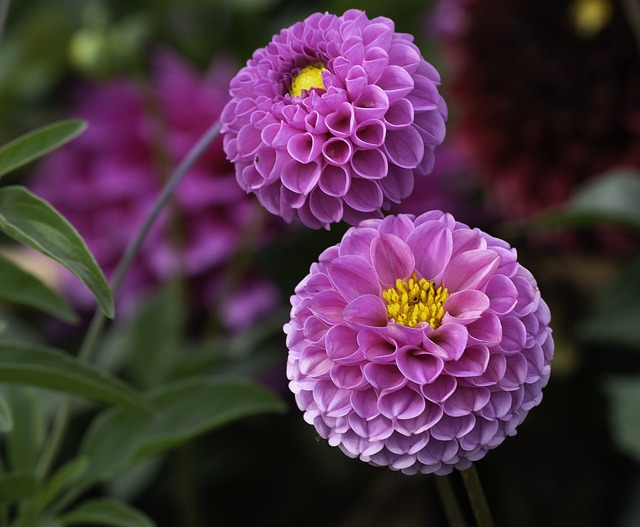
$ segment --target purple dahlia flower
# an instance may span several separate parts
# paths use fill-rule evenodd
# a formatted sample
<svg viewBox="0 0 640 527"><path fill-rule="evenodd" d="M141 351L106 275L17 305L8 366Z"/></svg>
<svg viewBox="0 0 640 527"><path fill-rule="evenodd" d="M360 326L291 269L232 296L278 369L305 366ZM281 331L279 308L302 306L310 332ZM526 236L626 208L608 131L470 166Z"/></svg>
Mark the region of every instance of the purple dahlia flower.
<svg viewBox="0 0 640 527"><path fill-rule="evenodd" d="M434 161L433 148L442 142L445 134L446 106L437 89L441 78L436 70L424 60L410 35L395 33L392 20L382 17L369 20L364 12L349 9L343 16L317 13L281 32L264 48L258 49L230 83L231 100L222 113L225 152L235 165L237 181L244 190L255 193L266 209L288 221L298 218L308 227L319 228L341 220L354 224L363 219L381 215L381 209L400 202L412 192L415 176L430 173Z"/></svg>
<svg viewBox="0 0 640 527"><path fill-rule="evenodd" d="M517 262L516 251L505 242L457 221L449 214L434 210L416 217L403 215L367 220L347 231L340 243L324 251L294 292L290 322L284 326L289 350L287 373L291 388L307 422L314 425L320 435L349 456L411 474L419 472L445 475L455 468L464 470L511 434L542 397L542 388L547 384L554 347L549 324L551 315L530 272Z"/></svg>

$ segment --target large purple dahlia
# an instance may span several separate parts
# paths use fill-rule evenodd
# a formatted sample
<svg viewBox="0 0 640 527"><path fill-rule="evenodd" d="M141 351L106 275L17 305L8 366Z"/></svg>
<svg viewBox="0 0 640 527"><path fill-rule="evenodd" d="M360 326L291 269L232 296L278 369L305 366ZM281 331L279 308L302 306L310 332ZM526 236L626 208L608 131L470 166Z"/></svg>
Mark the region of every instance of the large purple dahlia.
<svg viewBox="0 0 640 527"><path fill-rule="evenodd" d="M237 180L242 188L257 195L260 202L271 212L289 221L298 218L308 227L319 228L341 220L354 224L363 219L381 215L381 209L399 202L412 192L415 176L430 173L434 161L433 148L442 142L445 132L446 106L437 89L440 79L436 70L423 59L411 36L394 32L394 22L381 16L370 21L363 11L349 10L342 16L317 13L281 32L264 48L258 49L230 83L231 100L222 113L225 152L235 166Z"/></svg>
<svg viewBox="0 0 640 527"><path fill-rule="evenodd" d="M368 220L348 230L339 244L324 251L294 292L290 322L284 326L289 350L287 374L299 408L322 437L351 457L411 474L419 472L445 475L455 468L464 470L511 434L542 397L542 388L547 384L554 347L549 324L551 315L530 272L517 262L516 251L505 242L455 220L451 215L434 210L416 217L404 215Z"/></svg>

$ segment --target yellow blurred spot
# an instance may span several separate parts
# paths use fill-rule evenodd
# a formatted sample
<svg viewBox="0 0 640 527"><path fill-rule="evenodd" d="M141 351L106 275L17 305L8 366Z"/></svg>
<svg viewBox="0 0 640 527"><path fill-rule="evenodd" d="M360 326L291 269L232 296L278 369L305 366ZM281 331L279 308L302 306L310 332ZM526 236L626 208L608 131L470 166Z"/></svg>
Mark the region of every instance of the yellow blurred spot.
<svg viewBox="0 0 640 527"><path fill-rule="evenodd" d="M579 36L585 38L593 37L602 31L610 21L613 14L613 9L610 0L574 0L570 8L570 14L576 31Z"/></svg>

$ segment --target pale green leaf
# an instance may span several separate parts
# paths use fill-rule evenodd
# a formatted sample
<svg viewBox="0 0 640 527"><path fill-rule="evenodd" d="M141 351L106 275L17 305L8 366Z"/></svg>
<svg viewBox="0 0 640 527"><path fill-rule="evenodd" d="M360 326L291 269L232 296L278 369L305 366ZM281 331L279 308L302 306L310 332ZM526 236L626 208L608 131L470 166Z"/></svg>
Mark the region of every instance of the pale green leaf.
<svg viewBox="0 0 640 527"><path fill-rule="evenodd" d="M37 506L41 510L59 495L65 488L77 481L84 475L87 470L89 463L86 458L82 457L73 459L58 469L38 495Z"/></svg>
<svg viewBox="0 0 640 527"><path fill-rule="evenodd" d="M640 172L627 170L615 170L591 180L578 187L570 200L559 210L543 214L533 222L540 226L599 226L605 223L620 224L640 229Z"/></svg>
<svg viewBox="0 0 640 527"><path fill-rule="evenodd" d="M0 381L29 385L61 391L71 394L108 403L130 407L138 411L148 411L149 407L137 392L117 378L87 363L81 362L69 355L51 348L41 348L15 342L0 342Z"/></svg>
<svg viewBox="0 0 640 527"><path fill-rule="evenodd" d="M83 120L72 119L57 122L44 126L21 136L10 142L0 147L0 177L56 149L79 135L86 128L86 124Z"/></svg>
<svg viewBox="0 0 640 527"><path fill-rule="evenodd" d="M0 299L32 307L71 323L77 322L77 316L69 305L61 296L44 284L41 280L26 272L10 261L0 256Z"/></svg>
<svg viewBox="0 0 640 527"><path fill-rule="evenodd" d="M35 391L27 386L7 385L6 390L6 397L13 414L13 428L5 437L6 454L10 465L14 471L24 471L29 472L35 470L45 438L46 425L42 407Z"/></svg>
<svg viewBox="0 0 640 527"><path fill-rule="evenodd" d="M0 503L9 503L33 496L36 492L38 485L37 479L34 474L19 472L13 472L0 475Z"/></svg>
<svg viewBox="0 0 640 527"><path fill-rule="evenodd" d="M640 377L608 377L605 387L610 399L610 419L612 427L613 436L620 448L640 462Z"/></svg>
<svg viewBox="0 0 640 527"><path fill-rule="evenodd" d="M280 412L284 410L284 404L276 395L248 381L227 379L219 380L200 378L190 378L164 385L150 392L148 400L155 410L154 416L144 416L122 409L110 409L99 415L89 427L79 451L91 461L91 465L85 477L87 486L100 481L104 481L135 464L139 460L173 448L202 434L248 416L266 412Z"/></svg>
<svg viewBox="0 0 640 527"><path fill-rule="evenodd" d="M50 205L21 186L8 186L0 189L0 230L15 240L36 250L62 264L80 279L93 294L107 317L113 317L114 311L111 291L101 270L77 230Z"/></svg>
<svg viewBox="0 0 640 527"><path fill-rule="evenodd" d="M88 526L127 527L154 527L155 524L146 514L119 500L104 498L81 503L78 507L61 517L60 520L64 525L69 526L77 525Z"/></svg>
<svg viewBox="0 0 640 527"><path fill-rule="evenodd" d="M3 433L10 432L13 427L13 418L11 410L5 398L0 394L0 432Z"/></svg>

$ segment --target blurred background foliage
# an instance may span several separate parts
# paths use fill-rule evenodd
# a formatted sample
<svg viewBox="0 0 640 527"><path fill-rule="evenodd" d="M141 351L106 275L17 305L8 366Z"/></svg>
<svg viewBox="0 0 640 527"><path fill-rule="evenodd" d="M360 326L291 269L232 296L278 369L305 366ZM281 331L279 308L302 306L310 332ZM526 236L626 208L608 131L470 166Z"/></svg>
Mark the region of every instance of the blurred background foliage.
<svg viewBox="0 0 640 527"><path fill-rule="evenodd" d="M179 384L200 375L241 376L267 386L288 403L286 412L253 416L213 431L196 416L222 401L206 391L192 394L194 425L182 421L171 437L172 423L167 421L163 444L135 443L108 433L110 422L132 420L131 416L113 411L95 424L96 404L86 402L76 405L69 437L63 446L62 461L77 459L78 452L98 452L104 466L121 464L123 470L83 472L89 497L115 497L136 505L160 526L252 525L364 527L446 525L432 477L408 477L349 459L315 438L313 429L304 422L285 386L286 347L281 329L288 316L288 297L324 248L338 241L346 227L340 224L325 232L284 227L264 245L252 240L238 248L228 266L247 261L277 286L278 302L242 330L232 331L210 313L195 313L178 279L155 284L127 318L116 320L101 343L96 364L144 391L178 382L172 390L192 390ZM494 205L492 185L482 184L483 167L459 153L463 165L426 184L428 198L411 205L429 208L434 193L444 193L457 216L509 241L519 251L521 262L534 273L552 310L556 355L542 405L534 410L516 435L477 464L498 525L566 525L631 527L640 524L640 220L640 165L610 163L584 182L569 176L571 197L524 217L511 218ZM455 147L459 126L470 106L448 94L457 72L452 55L433 25L436 3L416 0L314 1L305 3L276 0L112 0L13 1L0 47L0 145L38 126L72 115L77 85L101 87L118 78L144 84L150 79L154 49L170 49L198 71L205 72L214 59L223 57L239 65L281 29L318 10L342 14L348 8L364 8L370 17L385 15L395 20L397 30L414 34L425 58L442 71L444 94L451 113L446 148ZM79 308L80 322L76 326L3 301L0 311L6 325L2 337L76 350L90 314ZM2 390L14 408L14 424L34 447L3 443L4 454L27 467L62 396L39 389L20 392L8 385ZM60 287L59 270L33 256L19 259L55 287ZM29 185L37 170L28 164L5 179ZM586 1L558 2L565 9L594 9ZM635 133L640 137L640 107L635 107ZM16 247L3 238L3 253L10 254ZM483 93L477 93L476 105L490 104ZM604 147L603 141L587 145L590 153ZM632 67L640 71L640 55L636 50ZM531 62L531 76L546 64ZM546 111L532 99L529 111ZM188 410L175 404L175 419ZM458 7L474 1L450 0ZM0 481L0 503L7 491ZM621 17L632 26L628 11ZM624 2L610 2L619 11ZM170 391L156 396L172 399ZM611 89L602 96L617 97Z"/></svg>

